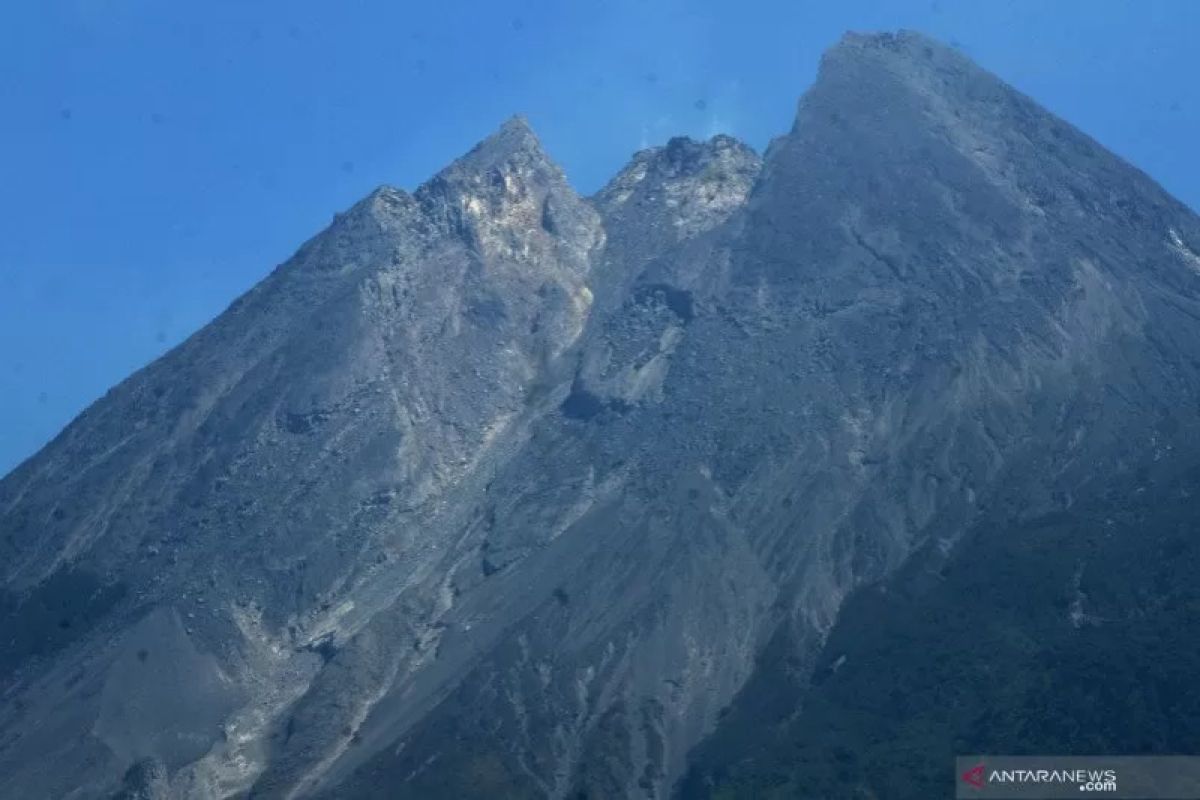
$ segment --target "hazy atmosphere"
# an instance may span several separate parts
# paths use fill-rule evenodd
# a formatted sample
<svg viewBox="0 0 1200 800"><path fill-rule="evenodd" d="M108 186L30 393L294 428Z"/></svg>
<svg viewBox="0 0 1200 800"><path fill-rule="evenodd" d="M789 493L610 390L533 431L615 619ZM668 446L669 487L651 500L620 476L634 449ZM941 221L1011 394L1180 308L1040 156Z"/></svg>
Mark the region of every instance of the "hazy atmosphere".
<svg viewBox="0 0 1200 800"><path fill-rule="evenodd" d="M0 418L0 474L13 468L116 382L192 333L371 188L384 183L411 189L514 113L523 113L580 193L592 193L638 149L678 135L734 134L759 150L789 127L797 99L814 77L819 54L845 31L914 28L950 43L1144 170L1192 208L1200 207L1200 87L1194 66L1200 2L747 2L397 3L372 0L337 5L304 1L153 3L146 0L51 0L9 5L0 14L0 215Z"/></svg>

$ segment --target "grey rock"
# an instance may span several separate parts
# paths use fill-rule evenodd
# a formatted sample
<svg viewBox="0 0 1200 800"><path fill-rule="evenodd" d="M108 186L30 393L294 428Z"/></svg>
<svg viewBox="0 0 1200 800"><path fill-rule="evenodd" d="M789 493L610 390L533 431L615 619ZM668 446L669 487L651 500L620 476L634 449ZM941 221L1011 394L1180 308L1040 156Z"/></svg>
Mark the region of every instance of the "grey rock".
<svg viewBox="0 0 1200 800"><path fill-rule="evenodd" d="M137 761L127 770L123 780L123 788L114 796L112 800L168 800L170 796L168 770L162 762L151 758Z"/></svg>
<svg viewBox="0 0 1200 800"><path fill-rule="evenodd" d="M114 389L0 484L0 637L13 645L0 659L0 796L100 798L153 783L153 797L667 797L771 643L787 640L792 671L809 675L846 598L934 546L949 551L985 508L1007 501L1033 517L1069 505L1097 471L1133 477L1146 458L1190 459L1197 429L1200 220L1145 176L948 48L913 33L847 37L828 53L791 129L761 158L728 136L643 151L595 198L580 199L519 117L411 194L384 186L352 208L205 329ZM153 782L126 772L153 757Z"/></svg>

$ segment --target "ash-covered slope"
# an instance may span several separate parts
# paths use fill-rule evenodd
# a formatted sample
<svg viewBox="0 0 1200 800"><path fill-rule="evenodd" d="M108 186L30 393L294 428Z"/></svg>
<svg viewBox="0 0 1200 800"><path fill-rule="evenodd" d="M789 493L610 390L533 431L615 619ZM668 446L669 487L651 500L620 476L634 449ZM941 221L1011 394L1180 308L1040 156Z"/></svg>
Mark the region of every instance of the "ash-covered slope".
<svg viewBox="0 0 1200 800"><path fill-rule="evenodd" d="M860 339L840 357L853 364L879 347L869 443L841 455L871 471L873 488L888 486L915 531L899 569L874 582L863 572L813 664L802 627L780 626L760 653L754 672L705 743L692 752L692 770L676 795L682 798L950 797L954 756L975 753L1192 753L1200 740L1193 675L1200 627L1194 576L1200 552L1197 515L1200 304L1197 218L1141 174L962 58L918 36L848 37L824 59L820 81L802 102L795 129L769 155L761 192L763 227L750 240L770 253L806 251L819 269L792 273L836 318L867 310L865 284L900 288L903 317L870 326L883 343ZM842 246L861 254L856 271L828 269L838 255L820 244L842 223ZM868 517L855 522L856 552L880 523ZM876 499L858 509L874 515L887 504Z"/></svg>
<svg viewBox="0 0 1200 800"><path fill-rule="evenodd" d="M854 590L950 564L967 543L1142 490L1147 475L1194 476L1200 384L1200 220L1138 172L952 51L914 34L848 37L829 52L791 130L761 158L728 136L643 151L594 199L577 198L522 120L515 120L413 194L383 188L348 212L205 330L114 390L0 485L0 642L0 796L616 798L744 792L839 793L792 775L761 780L753 765L770 762L745 733L770 717L774 741L802 741L837 660L824 645ZM887 635L850 626L864 648ZM1137 552L1136 528L1120 539Z"/></svg>

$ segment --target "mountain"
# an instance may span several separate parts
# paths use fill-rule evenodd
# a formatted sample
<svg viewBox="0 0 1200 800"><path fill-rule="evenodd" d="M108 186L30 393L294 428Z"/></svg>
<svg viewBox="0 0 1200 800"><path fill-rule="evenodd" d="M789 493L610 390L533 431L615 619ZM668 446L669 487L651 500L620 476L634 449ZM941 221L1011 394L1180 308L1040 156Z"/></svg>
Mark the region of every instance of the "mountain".
<svg viewBox="0 0 1200 800"><path fill-rule="evenodd" d="M1200 219L1138 171L949 48L908 32L847 36L828 52L790 130L760 156L728 136L643 150L596 197L580 198L519 117L411 194L385 186L357 204L202 331L107 394L0 484L0 798L686 798L947 796L955 752L1189 752L1200 740L1200 702L1192 681L1200 632L1195 499L1200 463Z"/></svg>

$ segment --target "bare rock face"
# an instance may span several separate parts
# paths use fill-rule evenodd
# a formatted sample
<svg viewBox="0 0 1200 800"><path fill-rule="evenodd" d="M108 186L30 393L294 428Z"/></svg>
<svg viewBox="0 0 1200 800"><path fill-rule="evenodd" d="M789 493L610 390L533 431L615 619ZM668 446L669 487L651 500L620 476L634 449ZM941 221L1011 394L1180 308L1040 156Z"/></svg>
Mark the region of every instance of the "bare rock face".
<svg viewBox="0 0 1200 800"><path fill-rule="evenodd" d="M761 158L748 147L727 135L719 135L702 144L684 137L673 138L664 146L641 151L593 200L609 227L614 227L623 235L626 246L633 246L635 237L647 248L643 258L715 227L724 222L743 206L761 167Z"/></svg>
<svg viewBox="0 0 1200 800"><path fill-rule="evenodd" d="M150 758L133 763L123 778L123 789L114 796L114 800L168 800L170 796L169 775L163 763Z"/></svg>
<svg viewBox="0 0 1200 800"><path fill-rule="evenodd" d="M189 341L118 386L0 485L0 788L0 797L665 798L677 789L698 797L723 785L703 764L763 760L728 744L763 714L753 688L786 674L794 713L830 663L825 646L849 597L952 554L979 531L1068 511L1105 479L1106 492L1133 491L1155 463L1187 475L1197 451L1200 221L1147 178L953 51L915 34L849 36L829 52L791 130L761 158L729 136L644 150L594 198L580 199L519 117L414 192L377 189Z"/></svg>

